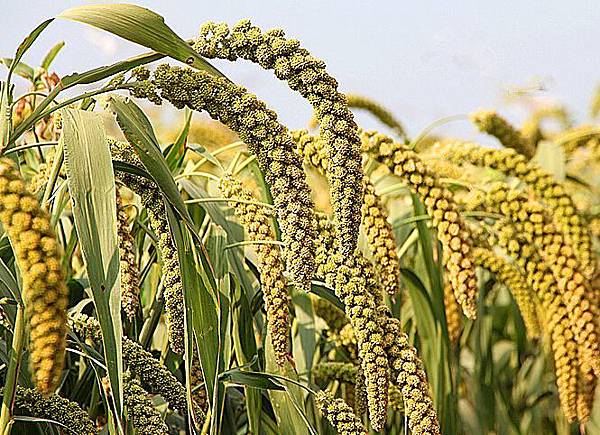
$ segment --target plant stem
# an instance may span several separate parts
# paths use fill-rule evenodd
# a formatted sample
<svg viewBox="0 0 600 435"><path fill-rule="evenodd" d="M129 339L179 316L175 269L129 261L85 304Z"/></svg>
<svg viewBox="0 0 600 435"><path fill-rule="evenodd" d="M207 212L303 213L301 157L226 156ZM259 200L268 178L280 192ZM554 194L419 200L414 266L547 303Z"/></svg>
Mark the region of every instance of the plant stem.
<svg viewBox="0 0 600 435"><path fill-rule="evenodd" d="M24 320L23 305L17 304L16 318L9 364L4 389L2 407L0 415L0 434L8 435L10 433L13 401L16 389L17 377L21 360L21 355L24 339Z"/></svg>

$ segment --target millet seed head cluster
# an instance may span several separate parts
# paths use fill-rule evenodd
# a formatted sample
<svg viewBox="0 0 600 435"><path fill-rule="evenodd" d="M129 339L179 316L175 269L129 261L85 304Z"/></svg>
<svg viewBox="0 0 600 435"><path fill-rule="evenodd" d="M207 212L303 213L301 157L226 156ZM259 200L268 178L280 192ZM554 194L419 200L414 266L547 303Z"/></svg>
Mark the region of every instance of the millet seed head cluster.
<svg viewBox="0 0 600 435"><path fill-rule="evenodd" d="M318 219L319 239L317 254L317 275L323 278L326 283L334 289L337 296L344 302L347 315L354 331L358 345L359 356L364 371L368 402L370 422L374 430L380 430L385 423L387 414L387 404L389 377L389 367L387 357L383 345L383 330L379 322L375 301L371 297L363 271L355 255L346 257L334 246L329 250L327 240L336 240L334 228L326 218Z"/></svg>
<svg viewBox="0 0 600 435"><path fill-rule="evenodd" d="M132 376L130 372L126 371L123 374L123 393L124 403L127 410L127 415L134 429L141 433L149 435L169 435L169 429L167 425L163 420L159 411L154 406L148 394L137 379Z"/></svg>
<svg viewBox="0 0 600 435"><path fill-rule="evenodd" d="M542 258L549 266L554 276L559 289L576 327L576 338L583 352L584 361L594 369L596 373L600 373L600 347L598 337L597 307L588 284L580 271L580 267L572 248L565 240L546 214L542 206L531 201L519 191L512 189L505 183L498 182L491 185L487 194L486 203L494 211L501 213L512 221L516 229L526 238L527 242L537 247Z"/></svg>
<svg viewBox="0 0 600 435"><path fill-rule="evenodd" d="M590 233L583 218L577 211L572 199L563 185L550 174L522 155L511 149L495 149L483 147L473 143L452 141L437 148L440 157L460 165L469 164L480 166L497 170L509 176L518 178L527 184L535 193L538 199L544 203L549 209L550 214L573 248L586 276L590 278L593 274L596 264L595 256L592 246Z"/></svg>
<svg viewBox="0 0 600 435"><path fill-rule="evenodd" d="M388 294L394 295L398 292L400 284L400 264L396 250L397 246L391 225L388 219L388 213L381 199L377 194L369 177L365 175L363 179L364 193L362 212L362 227L379 276L384 281L383 288ZM303 159L305 164L310 165L323 174L327 174L331 164L326 152L326 143L318 137L310 135L305 129L291 132L297 146L296 151Z"/></svg>
<svg viewBox="0 0 600 435"><path fill-rule="evenodd" d="M91 435L99 433L96 426L85 411L81 409L79 405L55 394L52 394L46 397L41 394L39 390L26 388L17 385L15 397L15 408L22 411L25 411L32 417L57 421L66 427L73 433L77 435Z"/></svg>
<svg viewBox="0 0 600 435"><path fill-rule="evenodd" d="M360 211L363 192L361 184L362 174L358 128L348 107L345 96L338 91L337 81L327 73L324 62L315 58L305 49L301 47L299 41L285 38L283 30L275 29L264 32L247 20L243 20L230 29L227 24L210 22L203 24L194 45L199 54L208 58L221 58L233 61L239 58L251 61L268 70L273 70L276 77L287 82L290 88L304 97L314 108L315 114L321 125L320 136L327 144L327 155L331 162L328 176L335 217L340 226L339 247L346 254L350 254L355 249L360 225Z"/></svg>
<svg viewBox="0 0 600 435"><path fill-rule="evenodd" d="M393 174L403 180L407 185L419 198L424 205L437 231L438 240L443 244L443 255L445 267L456 298L468 318L475 318L478 289L472 257L472 246L470 232L459 213L451 192L441 184L437 175L430 170L417 154L384 135L373 132L366 132L362 134L363 144L363 150L372 155L381 163L388 167Z"/></svg>
<svg viewBox="0 0 600 435"><path fill-rule="evenodd" d="M129 227L129 219L120 192L122 188L117 188L116 193L117 231L120 258L121 278L121 305L129 320L133 320L139 308L140 287L139 276L139 270L137 265L134 240Z"/></svg>
<svg viewBox="0 0 600 435"><path fill-rule="evenodd" d="M215 119L220 121L237 133L256 157L270 187L282 232L282 236L285 247L285 257L289 273L296 286L303 291L308 291L314 271L314 239L315 223L312 200L301 163L294 152L294 145L286 128L277 121L277 115L266 107L265 103L259 100L244 88L236 85L223 78L216 78L205 72L160 65L153 74L149 82L141 80L137 89L132 94L152 99L156 92L160 92L160 98L167 100L178 108L188 107L197 111L205 110ZM147 75L138 71L137 78L146 79Z"/></svg>
<svg viewBox="0 0 600 435"><path fill-rule="evenodd" d="M316 393L315 398L315 404L320 411L329 422L339 435L366 435L367 432L360 419L354 413L351 407L342 399L334 397L332 393L326 390L321 390Z"/></svg>
<svg viewBox="0 0 600 435"><path fill-rule="evenodd" d="M284 273L285 268L281 256L280 250L277 245L260 243L254 246L258 256L261 284L272 345L278 365L282 366L290 359L289 348L289 338L290 331L288 306L290 298ZM265 208L255 204L247 203L257 199L250 190L243 187L239 181L230 176L224 176L219 183L219 188L223 197L232 200L229 204L247 233L251 241L275 241L274 232L271 227L271 218Z"/></svg>
<svg viewBox="0 0 600 435"><path fill-rule="evenodd" d="M117 176L127 187L140 196L142 204L147 210L150 225L158 240L158 247L161 255L164 286L165 311L170 347L176 354L184 354L184 313L183 290L178 252L171 234L163 198L161 192L153 181L124 172L118 172ZM133 146L128 143L111 140L109 142L113 159L125 162L143 169L143 165L134 150Z"/></svg>
<svg viewBox="0 0 600 435"><path fill-rule="evenodd" d="M0 161L0 220L13 248L15 259L22 276L22 294L30 340L29 345L29 363L34 382L40 392L48 396L59 385L65 356L67 323L66 314L68 299L68 292L62 267L61 250L50 221L50 216L40 206L39 202L28 190L26 185L13 161L3 157Z"/></svg>

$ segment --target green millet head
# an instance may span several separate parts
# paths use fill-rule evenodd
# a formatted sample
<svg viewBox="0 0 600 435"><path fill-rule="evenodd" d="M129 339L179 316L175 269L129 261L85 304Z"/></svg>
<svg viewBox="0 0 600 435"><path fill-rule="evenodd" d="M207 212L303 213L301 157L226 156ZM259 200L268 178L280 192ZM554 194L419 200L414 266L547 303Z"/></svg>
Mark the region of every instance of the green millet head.
<svg viewBox="0 0 600 435"><path fill-rule="evenodd" d="M242 58L258 64L264 69L273 70L276 77L287 82L290 88L301 94L313 107L321 126L320 136L324 139L327 145L326 151L331 164L328 175L335 217L340 229L339 238L340 242L339 247L344 254L350 254L356 247L360 223L360 210L363 192L361 184L362 174L358 128L348 107L345 96L338 91L336 80L327 73L324 62L315 58L295 40L287 40L283 31L279 29L263 32L247 20L243 20L231 29L224 23L207 22L202 26L194 47L203 57L233 60Z"/></svg>
<svg viewBox="0 0 600 435"><path fill-rule="evenodd" d="M60 380L65 356L67 323L66 312L68 301L68 294L61 262L61 250L54 232L51 226L50 217L41 207L37 199L28 191L19 171L12 160L3 157L0 161L0 221L10 240L15 256L15 260L21 272L22 278L22 292L29 335L30 367L35 385L43 394L48 395L56 388Z"/></svg>
<svg viewBox="0 0 600 435"><path fill-rule="evenodd" d="M350 108L355 108L364 110L370 113L382 123L392 129L395 135L396 135L403 139L408 138L402 125L389 110L372 99L356 94L346 94L347 103Z"/></svg>
<svg viewBox="0 0 600 435"><path fill-rule="evenodd" d="M162 261L162 272L164 285L165 313L170 346L173 351L178 354L184 354L184 313L183 290L178 253L171 232L166 213L164 201L161 192L153 182L144 178L120 171L117 175L126 186L140 196L142 204L147 210L150 226L156 235ZM113 159L122 161L143 169L142 164L133 147L128 143L109 140Z"/></svg>
<svg viewBox="0 0 600 435"><path fill-rule="evenodd" d="M590 231L584 219L578 212L564 185L559 182L550 174L514 150L508 149L499 150L480 146L476 144L465 142L449 142L437 150L441 157L458 164L470 164L495 169L507 175L519 178L533 190L540 201L549 208L549 213L556 224L564 233L568 241L573 248L587 278L591 278L595 269L597 258L592 247Z"/></svg>
<svg viewBox="0 0 600 435"><path fill-rule="evenodd" d="M77 435L92 435L98 433L96 426L87 413L80 408L78 404L70 401L55 394L44 397L38 390L25 388L17 385L15 397L15 408L26 412L31 416L40 419L45 419L57 421L69 429L70 432Z"/></svg>
<svg viewBox="0 0 600 435"><path fill-rule="evenodd" d="M468 318L475 318L478 287L472 257L472 239L469 229L458 212L458 208L450 191L442 185L437 175L429 169L416 153L395 142L390 138L380 134L365 132L363 136L363 149L374 156L378 161L386 166L398 177L404 181L407 185L419 198L424 205L428 214L432 219L433 225L437 230L437 236L443 247L443 258L445 267L456 298Z"/></svg>
<svg viewBox="0 0 600 435"><path fill-rule="evenodd" d="M387 307L381 305L378 309L384 324L384 341L392 372L392 376L402 395L404 404L405 412L411 432L416 435L432 434L441 434L441 431L436 411L431 397L430 388L423 366L415 348L409 343L407 335L402 331L399 320L392 317Z"/></svg>
<svg viewBox="0 0 600 435"><path fill-rule="evenodd" d="M319 239L317 254L317 275L323 278L328 285L334 288L336 294L343 302L358 344L359 356L364 371L368 402L370 423L375 430L380 430L385 423L387 414L387 404L389 377L389 367L383 344L383 331L380 325L375 301L368 288L369 284L366 277L358 255L346 256L334 247L329 249L327 239L336 232L325 217L318 220L321 237Z"/></svg>
<svg viewBox="0 0 600 435"><path fill-rule="evenodd" d="M535 148L533 144L516 129L494 111L485 110L481 110L470 114L471 121L477 126L479 130L495 137L507 148L513 148L519 153L530 159L535 153Z"/></svg>
<svg viewBox="0 0 600 435"><path fill-rule="evenodd" d="M317 365L312 369L312 374L316 382L322 383L325 382L338 381L348 383L355 383L357 372L357 366L352 363L336 362L325 362Z"/></svg>
<svg viewBox="0 0 600 435"><path fill-rule="evenodd" d="M340 435L366 435L367 432L360 419L354 413L352 409L343 399L335 398L332 393L326 390L322 390L317 392L315 396L315 403L317 407L323 415Z"/></svg>
<svg viewBox="0 0 600 435"><path fill-rule="evenodd" d="M178 412L185 417L188 411L185 388L170 371L139 344L125 337L122 342L123 361L126 368L141 381L144 387L153 394L159 394L168 402L171 409ZM101 342L101 332L99 323L96 319L80 313L69 314L69 326L76 334L85 339L97 343ZM194 412L198 421L203 421L205 416L200 407L195 407Z"/></svg>
<svg viewBox="0 0 600 435"><path fill-rule="evenodd" d="M263 295L272 344L278 365L283 366L290 358L288 338L290 333L289 314L288 306L290 298L284 273L284 266L278 246L270 244L256 244L254 248L258 255ZM244 188L239 181L230 176L226 176L219 181L219 189L224 197L232 200L229 204L234 210L237 217L247 232L250 240L255 241L275 241L275 234L271 227L271 219L267 209L259 205L248 203L257 200L250 190Z"/></svg>
<svg viewBox="0 0 600 435"><path fill-rule="evenodd" d="M141 433L149 435L169 435L169 428L163 420L159 411L155 409L148 394L143 388L138 380L132 377L128 371L123 372L123 393L124 403L128 417L134 429Z"/></svg>
<svg viewBox="0 0 600 435"><path fill-rule="evenodd" d="M308 292L314 271L314 209L309 189L300 161L294 153L294 145L286 128L278 122L276 114L267 108L265 104L243 88L223 78L216 78L205 72L160 65L151 77L153 85L160 90L160 96L178 108L188 107L197 111L205 110L215 119L221 122L237 133L256 157L259 165L271 190L285 248L285 257L289 273L299 289Z"/></svg>
<svg viewBox="0 0 600 435"><path fill-rule="evenodd" d="M526 328L528 337L532 339L540 337L541 333L541 328L537 313L538 313L537 302L536 298L519 269L501 257L495 254L490 249L479 247L474 248L474 256L477 265L487 269L496 275L499 282L508 288L517 304Z"/></svg>
<svg viewBox="0 0 600 435"><path fill-rule="evenodd" d="M369 176L363 177L364 195L362 210L362 227L367 239L370 251L373 257L378 274L383 282L382 288L392 296L398 292L400 283L400 268L399 259L396 251L397 247L391 225L388 220L388 213L381 199L377 194ZM322 139L310 135L304 130L291 132L296 144L296 152L302 157L305 164L313 166L322 174L326 174L331 166L330 161L326 154L326 144Z"/></svg>
<svg viewBox="0 0 600 435"><path fill-rule="evenodd" d="M129 221L119 188L116 191L117 232L118 238L120 259L121 275L121 305L123 310L126 314L130 321L134 318L139 307L140 284L139 279L139 271L136 260L134 240L129 227Z"/></svg>

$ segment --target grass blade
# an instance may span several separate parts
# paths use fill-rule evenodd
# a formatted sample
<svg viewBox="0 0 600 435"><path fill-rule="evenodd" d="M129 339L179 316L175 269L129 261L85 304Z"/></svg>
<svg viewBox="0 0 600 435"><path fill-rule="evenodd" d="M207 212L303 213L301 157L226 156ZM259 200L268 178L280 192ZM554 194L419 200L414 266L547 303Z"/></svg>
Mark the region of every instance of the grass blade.
<svg viewBox="0 0 600 435"><path fill-rule="evenodd" d="M119 255L117 236L115 194L115 187L112 162L102 121L98 114L72 109L62 110L63 117L63 132L59 142L64 148L68 185L73 204L73 212L76 228L85 262L96 309L104 340L104 354L112 391L117 411L116 420L120 418L122 407L122 367L121 350L122 330L120 308L120 296Z"/></svg>

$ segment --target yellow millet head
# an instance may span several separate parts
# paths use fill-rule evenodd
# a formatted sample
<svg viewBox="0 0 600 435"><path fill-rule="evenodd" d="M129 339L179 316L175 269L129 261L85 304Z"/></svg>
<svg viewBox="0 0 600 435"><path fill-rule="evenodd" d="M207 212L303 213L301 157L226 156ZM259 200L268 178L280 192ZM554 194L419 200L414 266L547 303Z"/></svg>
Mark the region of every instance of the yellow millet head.
<svg viewBox="0 0 600 435"><path fill-rule="evenodd" d="M163 420L159 411L154 407L151 399L138 380L131 376L131 374L126 370L123 374L123 397L128 419L130 420L132 426L140 433L151 435L169 435L169 428Z"/></svg>
<svg viewBox="0 0 600 435"><path fill-rule="evenodd" d="M591 415L594 403L595 396L598 379L593 370L589 365L583 364L579 371L577 405L577 419L583 424L587 423Z"/></svg>
<svg viewBox="0 0 600 435"><path fill-rule="evenodd" d="M287 82L290 88L301 94L313 107L321 126L320 135L327 143L327 153L332 165L328 173L335 217L340 227L340 248L346 254L351 254L356 247L360 222L360 210L363 192L360 182L362 178L361 158L359 153L360 143L357 126L347 104L345 96L338 91L337 81L327 73L324 62L315 58L295 40L286 39L283 30L275 29L264 32L247 20L243 20L230 29L226 24L209 22L202 25L199 36L193 46L204 57L234 60L241 58L258 64L266 70L273 70L276 77Z"/></svg>
<svg viewBox="0 0 600 435"><path fill-rule="evenodd" d="M367 432L360 419L354 413L352 409L344 400L334 397L332 393L327 390L321 390L316 393L315 398L315 403L317 407L323 415L340 435L366 435Z"/></svg>
<svg viewBox="0 0 600 435"><path fill-rule="evenodd" d="M120 259L121 275L121 305L129 320L133 320L139 307L140 284L139 279L139 270L136 259L134 240L130 230L127 212L120 193L121 189L117 188L116 193L117 229Z"/></svg>
<svg viewBox="0 0 600 435"><path fill-rule="evenodd" d="M391 367L393 379L401 393L403 398L405 413L412 434L441 434L439 422L430 391L430 387L421 361L415 348L409 343L407 335L402 331L399 320L392 317L387 307L381 305L378 309L383 320L385 337L384 343Z"/></svg>
<svg viewBox="0 0 600 435"><path fill-rule="evenodd" d="M443 244L443 258L445 267L456 298L468 318L475 318L478 288L472 257L472 238L469 230L464 221L458 212L458 208L450 191L442 185L437 175L431 171L416 153L396 143L392 139L379 135L365 134L363 139L366 143L364 148L374 155L380 163L384 164L416 194L424 205L428 214L432 219L433 225L436 229L438 240Z"/></svg>
<svg viewBox="0 0 600 435"><path fill-rule="evenodd" d="M590 231L584 219L578 212L566 188L550 174L512 149L499 150L480 146L476 144L465 142L451 142L439 150L440 157L458 164L469 164L491 168L522 180L534 191L538 199L544 203L549 209L549 213L556 224L564 234L573 248L587 278L591 278L596 267L597 257L592 248Z"/></svg>
<svg viewBox="0 0 600 435"><path fill-rule="evenodd" d="M313 309L316 315L324 320L328 326L331 333L337 333L348 323L348 319L344 312L326 300L319 297L315 296L311 298Z"/></svg>
<svg viewBox="0 0 600 435"><path fill-rule="evenodd" d="M32 417L57 421L74 433L78 435L91 435L99 433L96 426L87 413L76 403L70 401L55 394L44 397L38 390L25 388L17 385L15 396L15 408L21 411L25 411Z"/></svg>
<svg viewBox="0 0 600 435"><path fill-rule="evenodd" d="M346 256L336 249L328 249L327 238L336 233L325 217L318 221L321 236L318 241L317 260L317 275L323 278L327 284L333 288L336 294L345 304L346 312L354 331L364 374L367 393L370 423L375 430L380 430L386 422L389 375L389 367L383 344L383 331L380 324L375 301L368 288L368 282L358 255Z"/></svg>
<svg viewBox="0 0 600 435"><path fill-rule="evenodd" d="M487 203L494 211L502 213L514 222L515 229L523 234L528 242L537 246L543 259L549 266L555 278L574 323L577 327L576 336L584 354L583 361L589 363L596 373L600 373L600 345L597 320L598 305L595 301L594 294L590 289L571 246L567 244L561 232L557 230L541 205L528 201L527 197L518 191L511 189L504 183L495 183L490 187L487 197Z"/></svg>
<svg viewBox="0 0 600 435"><path fill-rule="evenodd" d="M0 219L11 243L15 256L15 260L21 272L22 278L22 291L29 334L30 367L35 385L45 396L51 393L59 384L65 356L67 322L66 313L68 294L62 267L60 246L51 226L49 215L41 209L37 200L27 189L24 181L12 160L3 157L0 161Z"/></svg>
<svg viewBox="0 0 600 435"><path fill-rule="evenodd" d="M497 138L505 147L514 149L519 153L530 159L535 153L535 149L534 145L506 120L494 111L484 110L480 110L470 114L470 119L477 127L481 131Z"/></svg>
<svg viewBox="0 0 600 435"><path fill-rule="evenodd" d="M285 248L284 256L291 278L301 290L308 291L314 271L314 224L314 207L300 160L294 153L294 145L287 129L278 122L276 113L268 109L265 104L244 88L236 85L223 78L217 78L203 71L198 71L165 65L159 65L149 81L137 82L142 88L133 91L135 96L151 96L144 87L149 84L156 90L160 90L160 97L170 102L177 108L188 107L197 111L205 110L215 119L220 121L237 133L256 157L259 165L270 187Z"/></svg>
<svg viewBox="0 0 600 435"><path fill-rule="evenodd" d="M282 367L291 357L289 351L289 338L290 331L288 306L290 298L287 288L287 281L284 275L284 266L279 247L272 244L256 244L254 248L258 255L263 295L271 339L277 362ZM232 201L228 204L233 208L238 219L248 234L250 241L275 241L276 237L271 227L271 217L266 208L256 204L247 203L257 200L250 190L244 188L239 181L230 176L226 176L220 180L219 187L221 194Z"/></svg>
<svg viewBox="0 0 600 435"><path fill-rule="evenodd" d="M445 283L444 288L444 304L449 338L451 343L455 345L457 344L460 337L462 328L461 309L454 296L451 285L449 283Z"/></svg>
<svg viewBox="0 0 600 435"><path fill-rule="evenodd" d="M540 337L541 333L541 328L539 320L537 316L538 311L536 298L527 282L517 267L509 263L503 258L495 254L490 249L479 247L474 248L474 257L477 265L487 269L496 275L498 281L509 289L519 309L526 328L528 337L532 339Z"/></svg>
<svg viewBox="0 0 600 435"><path fill-rule="evenodd" d="M365 190L364 201L362 209L363 217L363 227L374 262L377 273L381 280L381 287L390 295L394 295L398 293L400 285L400 263L397 251L397 246L391 224L389 223L387 210L380 198L375 191L375 188L368 176L365 176L364 181Z"/></svg>
<svg viewBox="0 0 600 435"><path fill-rule="evenodd" d="M516 232L511 223L505 220L500 220L493 226L497 237L494 242L505 250L519 265L525 272L525 277L529 286L533 289L543 308L540 319L544 325L544 329L550 340L554 359L556 379L561 406L567 419L572 422L577 418L577 405L578 373L580 365L579 356L579 348L576 338L577 328L558 289L556 281L552 272L546 263L542 261L535 248Z"/></svg>

